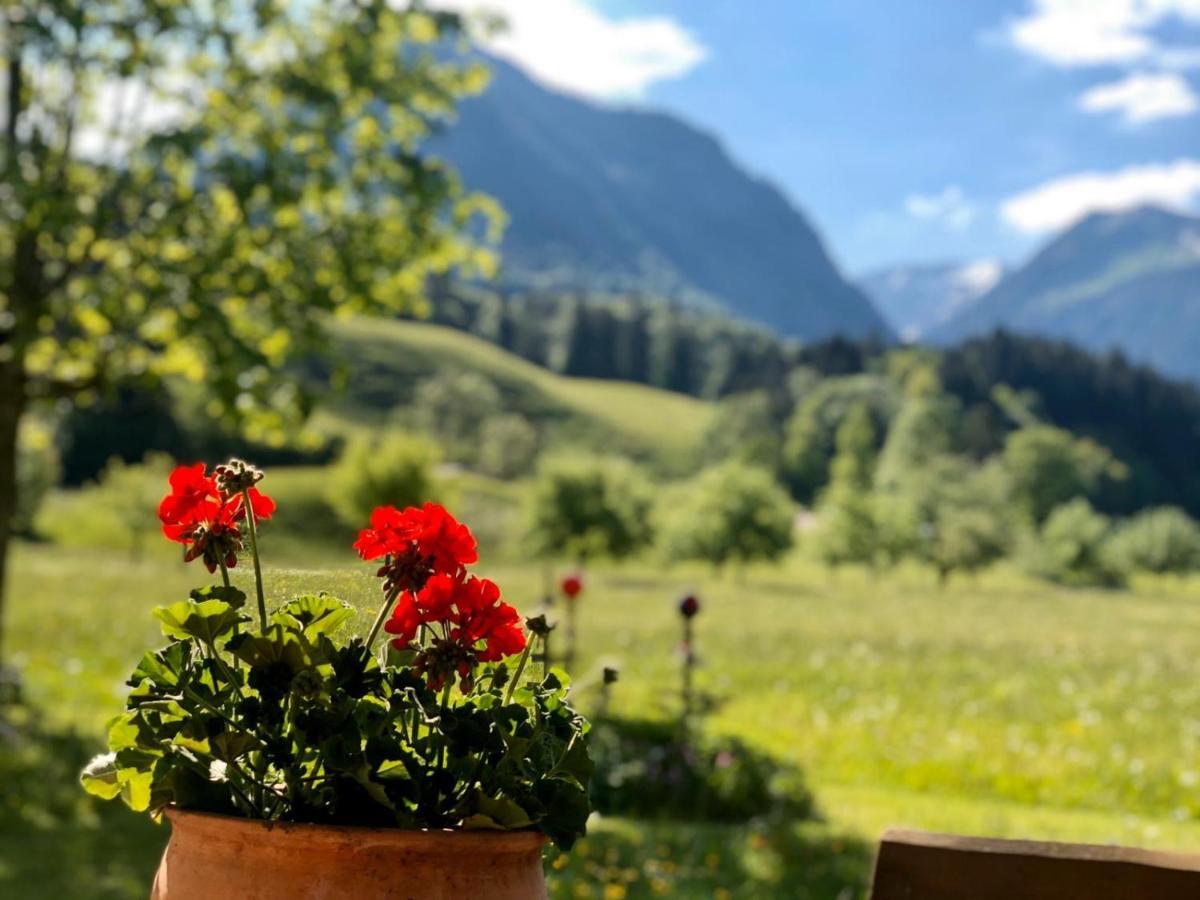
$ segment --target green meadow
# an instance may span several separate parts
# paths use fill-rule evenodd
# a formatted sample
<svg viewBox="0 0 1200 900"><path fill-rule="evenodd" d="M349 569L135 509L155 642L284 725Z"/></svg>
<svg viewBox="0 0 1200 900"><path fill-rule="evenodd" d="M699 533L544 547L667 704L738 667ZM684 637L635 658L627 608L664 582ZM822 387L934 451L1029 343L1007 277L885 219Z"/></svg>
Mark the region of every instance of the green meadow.
<svg viewBox="0 0 1200 900"><path fill-rule="evenodd" d="M1200 846L1200 662L1194 648L1200 625L1200 580L1144 579L1122 592L1054 588L1002 568L940 588L933 572L918 568L829 570L808 561L803 543L780 567L756 566L717 579L706 567L666 566L654 558L591 569L580 613L580 657L573 675L576 701L583 710L596 709L601 666L620 667L611 703L615 712L668 718L678 713L680 626L673 602L683 589L696 589L704 605L696 623L706 730L739 736L754 748L800 768L820 812L812 822L760 820L734 825L596 817L589 836L571 856L547 855L553 897L685 896L854 898L866 895L873 844L889 824L974 833L1195 849ZM18 546L6 643L21 670L32 738L4 757L0 868L0 895L94 898L143 896L167 832L115 804L94 803L74 786L76 768L103 746L103 723L120 708L123 680L145 647L159 640L150 607L177 599L206 575L153 538L135 559L124 534L86 492L53 496L42 514L46 541ZM270 472L281 514L263 530L270 591L277 598L314 587L335 593L358 607L362 626L372 618L379 594L370 566L357 562L346 542L312 542L320 527L319 469ZM478 570L500 582L507 598L527 614L539 611L547 573L522 559L513 538L522 488L471 477L449 485L450 498L466 521L479 520L484 555Z"/></svg>

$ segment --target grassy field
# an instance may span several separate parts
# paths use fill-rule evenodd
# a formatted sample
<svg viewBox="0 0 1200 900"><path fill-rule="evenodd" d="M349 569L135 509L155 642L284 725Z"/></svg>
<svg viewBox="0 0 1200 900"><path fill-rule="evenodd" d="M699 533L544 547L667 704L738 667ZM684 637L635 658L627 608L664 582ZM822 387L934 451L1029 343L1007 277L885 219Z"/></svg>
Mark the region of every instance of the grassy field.
<svg viewBox="0 0 1200 900"><path fill-rule="evenodd" d="M676 712L678 623L673 600L683 588L698 588L705 604L698 625L702 688L714 703L705 727L741 736L756 747L802 767L823 817L811 823L754 822L738 826L602 819L574 855L547 860L555 897L688 896L853 898L863 896L873 846L883 828L893 824L966 832L1200 849L1200 655L1200 582L1152 581L1120 593L1052 589L1001 571L939 589L931 573L907 569L881 577L865 571L826 572L797 556L781 568L750 569L742 578L714 581L704 569L665 569L653 561L592 571L581 614L582 658L575 674L578 704L594 707L599 666L616 663L623 672L613 700L618 711L669 717ZM7 646L24 673L28 705L39 712L41 738L4 755L0 775L10 789L0 805L0 897L142 897L165 833L122 808L93 804L73 787L78 764L101 748L103 722L119 708L122 682L143 647L159 641L149 607L181 597L204 573L182 567L169 549L156 544L137 562L97 538L71 540L72 499L58 498L52 508L62 546L35 543L18 547ZM330 545L314 548L278 531L266 535L272 593L282 597L302 586L333 589L371 616L377 593L369 569ZM538 567L502 559L481 566L523 611L537 610L543 576Z"/></svg>
<svg viewBox="0 0 1200 900"><path fill-rule="evenodd" d="M381 409L390 409L419 379L440 371L476 371L498 385L508 410L518 411L540 422L559 424L569 438L639 456L652 455L661 461L689 457L712 417L713 405L695 398L639 384L597 379L565 377L535 365L468 333L437 325L408 321L350 320L336 325L338 344L355 366L345 394L337 399L335 412L321 412L315 426L337 431L362 425L377 426Z"/></svg>

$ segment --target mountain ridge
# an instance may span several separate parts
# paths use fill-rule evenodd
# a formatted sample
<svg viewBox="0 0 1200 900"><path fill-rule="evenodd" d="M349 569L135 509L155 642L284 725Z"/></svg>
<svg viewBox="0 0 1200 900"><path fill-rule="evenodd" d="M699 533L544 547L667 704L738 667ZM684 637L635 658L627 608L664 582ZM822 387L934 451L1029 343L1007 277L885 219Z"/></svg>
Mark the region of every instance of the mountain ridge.
<svg viewBox="0 0 1200 900"><path fill-rule="evenodd" d="M1049 241L1027 261L928 335L932 343L949 344L1000 328L1072 341L1094 351L1119 350L1133 360L1149 364L1170 375L1200 380L1200 246L1200 218L1154 206L1143 206L1120 213L1092 213Z"/></svg>
<svg viewBox="0 0 1200 900"><path fill-rule="evenodd" d="M790 336L816 341L839 334L851 337L890 336L889 327L867 297L839 273L814 226L775 186L739 166L714 136L666 112L604 106L546 89L505 61L488 59L494 75L487 92L461 102L458 121L435 141L432 149L455 166L468 187L497 197L511 221L503 239L501 283L512 287L563 290L641 291L700 306L713 306Z"/></svg>

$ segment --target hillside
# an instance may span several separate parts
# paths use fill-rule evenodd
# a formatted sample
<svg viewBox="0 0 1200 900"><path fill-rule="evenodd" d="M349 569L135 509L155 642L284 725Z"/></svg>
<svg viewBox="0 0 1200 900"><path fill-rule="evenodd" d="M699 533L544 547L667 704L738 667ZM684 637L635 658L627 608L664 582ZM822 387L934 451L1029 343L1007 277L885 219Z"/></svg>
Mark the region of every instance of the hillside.
<svg viewBox="0 0 1200 900"><path fill-rule="evenodd" d="M328 397L318 424L334 425L379 424L380 417L410 399L419 380L440 371L476 371L495 382L507 406L599 449L619 450L640 455L676 456L692 450L710 421L711 406L701 400L641 384L558 375L521 359L478 337L440 325L407 321L363 320L340 323L333 329L338 353L351 365L345 392Z"/></svg>
<svg viewBox="0 0 1200 900"><path fill-rule="evenodd" d="M905 341L915 341L949 319L964 306L994 286L1003 274L1002 264L995 260L982 260L972 263L924 264L892 266L870 272L858 279L858 284L871 299L892 328Z"/></svg>
<svg viewBox="0 0 1200 900"><path fill-rule="evenodd" d="M770 326L781 334L815 340L837 334L860 337L888 329L864 294L841 277L810 223L776 188L744 172L710 136L667 114L600 106L545 89L508 64L493 59L494 78L486 93L461 104L459 121L432 146L458 168L467 186L497 197L511 218L503 243L503 282L510 286L556 290L627 290L722 307L735 315Z"/></svg>
<svg viewBox="0 0 1200 900"><path fill-rule="evenodd" d="M1131 359L1154 366L1166 374L1200 379L1200 237L1200 220L1149 206L1125 213L1090 215L1054 240L1030 260L929 335L935 342L951 343L1001 327L1015 331L1066 339L1097 352L1118 348Z"/></svg>

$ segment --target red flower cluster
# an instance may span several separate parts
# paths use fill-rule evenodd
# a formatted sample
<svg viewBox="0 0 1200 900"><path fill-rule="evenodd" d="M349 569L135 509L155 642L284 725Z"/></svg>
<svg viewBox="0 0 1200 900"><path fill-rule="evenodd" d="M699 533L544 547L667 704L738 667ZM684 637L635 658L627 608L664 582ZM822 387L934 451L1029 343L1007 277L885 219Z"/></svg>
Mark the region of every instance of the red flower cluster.
<svg viewBox="0 0 1200 900"><path fill-rule="evenodd" d="M379 573L386 580L385 589L397 592L396 604L384 630L395 636L391 644L399 650L408 649L424 626L431 632L432 642L420 650L414 665L429 676L430 687L438 689L456 672L466 685L476 663L497 661L524 650L526 641L516 609L500 600L500 590L494 582L468 575L465 568L478 560L475 537L440 505L428 503L421 508L380 507L373 512L369 528L362 531L354 546L363 559L386 559Z"/></svg>
<svg viewBox="0 0 1200 900"><path fill-rule="evenodd" d="M410 507L400 511L393 506L380 507L373 510L369 528L362 530L354 546L363 560L386 559L378 574L385 578L385 590L420 591L432 574L443 574L458 577L464 573L465 567L478 560L476 540L468 528L453 518L443 506L427 502L422 508Z"/></svg>
<svg viewBox="0 0 1200 900"><path fill-rule="evenodd" d="M384 626L387 632L396 636L392 643L398 649L404 649L415 639L422 624L440 629L442 638L456 643L470 652L478 662L497 661L524 650L526 642L517 611L510 605L501 601L499 587L492 581L471 576L461 577L435 573L420 592L404 592L398 599L391 618Z"/></svg>
<svg viewBox="0 0 1200 900"><path fill-rule="evenodd" d="M235 567L242 539L238 523L245 520L246 512L242 493L226 494L220 489L216 476L208 474L203 462L191 466L179 465L169 476L171 491L161 502L158 511L164 534L168 539L186 546L185 561L202 558L211 573L222 563L229 568ZM275 501L251 486L247 491L256 521L270 519L276 507Z"/></svg>

